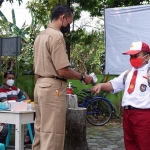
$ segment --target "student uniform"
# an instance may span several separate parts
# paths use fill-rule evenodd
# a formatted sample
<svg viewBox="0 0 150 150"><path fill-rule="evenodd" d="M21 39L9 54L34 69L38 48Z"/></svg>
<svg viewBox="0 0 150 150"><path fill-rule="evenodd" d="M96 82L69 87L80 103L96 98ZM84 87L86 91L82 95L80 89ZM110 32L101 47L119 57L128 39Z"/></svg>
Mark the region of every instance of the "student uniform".
<svg viewBox="0 0 150 150"><path fill-rule="evenodd" d="M118 77L110 81L112 85L114 90L113 89L112 93L116 93L120 91L124 90L124 94L122 100L122 107L124 108L123 115L123 121L124 139L126 150L150 150L150 88L148 84L147 75L147 71L149 67L148 63L141 68L135 70L137 70L138 71L136 81L135 88L133 92L129 94L127 90L128 90L132 76L132 75L136 68L132 68L132 69L127 76L125 83L124 85L123 80L126 71L124 72Z"/></svg>
<svg viewBox="0 0 150 150"><path fill-rule="evenodd" d="M65 131L66 113L66 89L67 87L66 80L59 78L56 70L66 67L70 65L66 51L65 40L64 42L63 34L53 24L49 24L47 29L41 32L37 37L34 44L34 62L35 72L40 78L37 80L34 91L34 98L36 114L35 123L35 136L33 146L33 150L63 150L64 144ZM59 94L56 94L56 90L57 90Z"/></svg>

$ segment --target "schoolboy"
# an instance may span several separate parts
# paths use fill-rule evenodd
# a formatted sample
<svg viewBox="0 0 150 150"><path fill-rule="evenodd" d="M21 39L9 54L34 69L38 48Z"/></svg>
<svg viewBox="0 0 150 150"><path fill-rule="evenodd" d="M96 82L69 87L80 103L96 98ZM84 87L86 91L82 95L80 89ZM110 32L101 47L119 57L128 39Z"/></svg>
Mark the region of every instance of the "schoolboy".
<svg viewBox="0 0 150 150"><path fill-rule="evenodd" d="M128 72L125 82L124 79L125 75L127 71L123 72L119 77L113 79L106 83L101 83L96 85L91 88L91 92L98 93L102 90L107 91L111 91L112 93L116 93L120 91L124 90L124 94L122 100L122 107L124 108L123 115L123 122L124 138L125 146L126 150L150 150L150 88L148 84L148 72L149 66L148 62L150 57L150 49L147 43L141 42L132 42L132 46L131 44L130 50L122 54L130 55L130 62L132 66L132 70Z"/></svg>

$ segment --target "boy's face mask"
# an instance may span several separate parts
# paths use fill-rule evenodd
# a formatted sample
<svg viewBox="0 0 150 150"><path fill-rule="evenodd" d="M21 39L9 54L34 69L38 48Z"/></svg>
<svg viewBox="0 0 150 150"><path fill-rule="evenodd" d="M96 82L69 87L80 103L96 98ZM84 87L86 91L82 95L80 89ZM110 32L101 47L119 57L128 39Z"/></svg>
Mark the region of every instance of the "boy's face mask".
<svg viewBox="0 0 150 150"><path fill-rule="evenodd" d="M146 56L148 55L145 55L144 57L134 58L130 58L130 63L134 68L138 68L144 65L145 61L142 60L145 58L145 56Z"/></svg>

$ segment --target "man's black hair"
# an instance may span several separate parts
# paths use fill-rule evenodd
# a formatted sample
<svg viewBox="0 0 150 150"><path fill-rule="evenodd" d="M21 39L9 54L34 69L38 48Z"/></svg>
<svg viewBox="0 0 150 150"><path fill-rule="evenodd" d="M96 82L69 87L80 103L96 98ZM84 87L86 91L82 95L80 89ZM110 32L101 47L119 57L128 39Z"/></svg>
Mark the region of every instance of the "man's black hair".
<svg viewBox="0 0 150 150"><path fill-rule="evenodd" d="M72 13L73 15L73 8L69 7L71 6L65 5L57 5L52 12L51 20L57 19L56 20L60 17L60 16L64 14L68 17L69 15L70 17Z"/></svg>
<svg viewBox="0 0 150 150"><path fill-rule="evenodd" d="M7 74L13 74L15 77L15 73L12 71L8 71L4 73L4 78L7 78Z"/></svg>

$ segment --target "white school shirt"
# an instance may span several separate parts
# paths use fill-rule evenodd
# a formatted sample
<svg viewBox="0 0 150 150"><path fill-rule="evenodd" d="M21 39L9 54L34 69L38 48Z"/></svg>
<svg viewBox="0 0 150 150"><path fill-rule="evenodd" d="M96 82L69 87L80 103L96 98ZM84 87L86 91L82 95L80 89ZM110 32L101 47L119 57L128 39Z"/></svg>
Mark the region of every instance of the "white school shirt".
<svg viewBox="0 0 150 150"><path fill-rule="evenodd" d="M139 69L132 68L132 69L128 74L124 85L123 82L123 78L126 72L126 71L121 74L121 75L117 77L112 80L108 81L111 82L113 89L114 90L110 92L112 93L116 93L120 91L124 90L124 94L122 100L122 107L129 105L130 105L137 108L141 108L143 109L150 108L150 88L148 84L147 77L147 71L149 67L148 63L141 68L137 68ZM133 73L136 70L138 70L136 81L135 88L134 90L130 95L127 91L132 77Z"/></svg>

